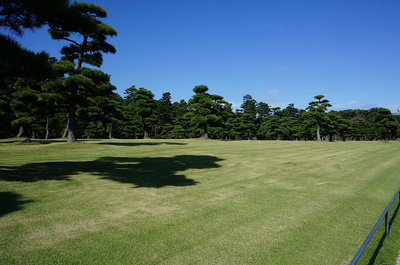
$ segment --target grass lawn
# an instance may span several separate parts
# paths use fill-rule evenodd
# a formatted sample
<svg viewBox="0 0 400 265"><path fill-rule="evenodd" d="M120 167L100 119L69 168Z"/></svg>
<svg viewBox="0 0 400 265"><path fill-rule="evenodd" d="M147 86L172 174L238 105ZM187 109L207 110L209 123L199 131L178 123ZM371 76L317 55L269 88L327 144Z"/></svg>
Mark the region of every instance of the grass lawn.
<svg viewBox="0 0 400 265"><path fill-rule="evenodd" d="M66 144L64 140L42 140L37 145L14 145L15 138L0 141L0 264L269 264L348 264L400 185L400 142L317 142L181 140L84 140L77 144ZM383 240L384 228L382 224L358 264L394 264L400 249L400 217L397 200L390 211L391 225L390 237Z"/></svg>

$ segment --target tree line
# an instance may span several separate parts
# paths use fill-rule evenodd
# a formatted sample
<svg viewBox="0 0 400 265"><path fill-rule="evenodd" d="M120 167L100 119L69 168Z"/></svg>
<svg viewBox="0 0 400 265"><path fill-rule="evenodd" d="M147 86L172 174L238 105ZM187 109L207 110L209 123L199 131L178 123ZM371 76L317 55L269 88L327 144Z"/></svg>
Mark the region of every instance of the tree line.
<svg viewBox="0 0 400 265"><path fill-rule="evenodd" d="M400 116L392 114L388 109L374 108L367 110L356 110L328 111L331 103L322 95L317 95L305 110L296 108L293 103L284 108L273 107L263 102L258 102L249 95L245 95L240 108L234 111L231 104L220 95L210 94L208 86L200 85L193 88L194 95L187 101L171 102L171 93L165 92L160 99L155 99L152 92L144 88L131 87L126 89L123 97L113 91L117 88L110 83L110 76L100 70L84 67L83 64L99 67L102 65L102 53L115 53L116 49L106 39L118 35L114 28L100 21L108 15L102 7L92 4L75 2L71 4L68 0L36 0L0 0L0 26L8 28L17 34L22 34L24 30L37 28L46 24L51 38L69 44L62 48L60 60L50 57L46 52L36 53L30 51L8 36L0 35L1 54L0 61L0 138L12 137L51 138L66 137L68 143L76 142L78 138L167 138L171 139L205 137L203 138L240 140L247 139L274 140L384 140L397 139L400 133Z"/></svg>

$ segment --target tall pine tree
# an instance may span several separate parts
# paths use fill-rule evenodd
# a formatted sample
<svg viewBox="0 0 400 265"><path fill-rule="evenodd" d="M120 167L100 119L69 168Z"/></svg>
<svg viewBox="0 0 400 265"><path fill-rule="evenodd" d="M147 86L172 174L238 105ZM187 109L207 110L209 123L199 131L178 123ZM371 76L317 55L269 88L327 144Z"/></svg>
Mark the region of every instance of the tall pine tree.
<svg viewBox="0 0 400 265"><path fill-rule="evenodd" d="M107 12L100 6L88 3L81 3L75 2L69 7L69 12L75 21L68 20L63 24L55 24L48 30L52 39L69 41L70 45L62 48L61 52L65 57L63 58L75 63L75 70L81 69L83 62L94 66L100 67L102 63L102 53L115 53L116 51L114 47L105 40L109 36L114 36L118 33L110 26L101 22L100 19L107 17ZM74 85L66 87L70 89L69 106L68 138L67 142L72 143L77 142L76 137L76 114L78 95L84 87L85 80L81 78L75 78ZM74 40L73 35L79 35ZM79 84L80 80L83 83Z"/></svg>

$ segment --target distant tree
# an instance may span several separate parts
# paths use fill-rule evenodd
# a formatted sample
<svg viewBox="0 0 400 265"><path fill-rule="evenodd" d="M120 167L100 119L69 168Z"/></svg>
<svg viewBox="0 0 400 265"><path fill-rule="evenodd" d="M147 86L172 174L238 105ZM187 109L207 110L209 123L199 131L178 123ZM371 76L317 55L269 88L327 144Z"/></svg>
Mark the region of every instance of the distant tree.
<svg viewBox="0 0 400 265"><path fill-rule="evenodd" d="M296 108L295 108L293 103L290 103L286 108L282 110L283 114L283 116L290 117L298 117L300 114L300 110Z"/></svg>
<svg viewBox="0 0 400 265"><path fill-rule="evenodd" d="M327 108L332 106L327 99L322 99L325 97L322 95L318 95L314 97L316 100L309 103L309 106L305 109L309 110L303 114L307 117L315 120L317 125L317 133L316 131L317 136L317 140L320 141L321 139L320 133L324 120L326 116L326 112Z"/></svg>
<svg viewBox="0 0 400 265"><path fill-rule="evenodd" d="M155 115L156 113L156 102L154 99L154 94L150 91L144 88L140 88L131 94L131 101L127 107L129 111L127 118L131 119L134 124L138 124L142 133L143 138L145 139L150 137L150 133L153 127L157 120Z"/></svg>
<svg viewBox="0 0 400 265"><path fill-rule="evenodd" d="M123 138L136 138L141 136L139 135L142 135L139 118L135 110L135 106L134 95L138 89L133 84L132 86L125 90L124 95L125 94L122 111L123 111L124 121L125 119L122 130L122 134Z"/></svg>
<svg viewBox="0 0 400 265"><path fill-rule="evenodd" d="M125 95L124 99L127 104L131 103L133 101L133 97L134 93L138 90L135 86L136 85L132 85L132 86L125 90L124 95L125 93Z"/></svg>
<svg viewBox="0 0 400 265"><path fill-rule="evenodd" d="M388 140L397 137L397 133L399 128L399 124L396 118L391 114L390 110L382 108L375 108L370 110L369 120L373 123L373 127L377 138L384 140Z"/></svg>
<svg viewBox="0 0 400 265"><path fill-rule="evenodd" d="M156 133L154 134L162 133L163 130L166 124L171 124L172 120L172 112L171 114L172 108L171 95L168 91L162 95L161 99L156 102L157 103L157 107L156 112L158 121L158 125L156 129Z"/></svg>
<svg viewBox="0 0 400 265"><path fill-rule="evenodd" d="M239 116L239 129L244 138L245 138L249 140L253 138L256 134L255 117L252 115L248 113L244 113L244 114Z"/></svg>
<svg viewBox="0 0 400 265"><path fill-rule="evenodd" d="M108 112L109 128L109 132L108 137L109 139L113 138L117 138L122 136L122 129L124 121L123 112L123 99L119 94L114 92L109 97L108 104L108 108L111 110Z"/></svg>
<svg viewBox="0 0 400 265"><path fill-rule="evenodd" d="M109 83L110 76L102 71L88 68L75 69L74 65L71 61L62 60L55 63L54 66L59 74L59 78L48 81L41 87L45 92L50 93L50 98L53 97L59 102L68 105L69 111L69 117L67 129L69 138L73 135L75 140L76 133L75 129L71 134L71 125L76 117L76 111L80 108L88 108L92 100L93 103L93 98L102 96L106 93L111 93L111 90L116 88ZM67 142L71 143L74 141L70 140ZM93 113L96 111L92 108ZM75 128L75 124L72 126Z"/></svg>
<svg viewBox="0 0 400 265"><path fill-rule="evenodd" d="M265 118L271 114L271 110L270 106L266 103L262 102L258 102L257 105L256 110L257 108L257 118L261 121L265 119Z"/></svg>
<svg viewBox="0 0 400 265"><path fill-rule="evenodd" d="M279 133L279 138L282 140L292 140L296 139L296 134L299 129L300 124L300 120L299 117L284 116L280 118L279 123L280 123L278 131Z"/></svg>
<svg viewBox="0 0 400 265"><path fill-rule="evenodd" d="M281 117L284 116L284 113L280 107L275 107L271 109L273 114L273 115Z"/></svg>
<svg viewBox="0 0 400 265"><path fill-rule="evenodd" d="M296 129L296 131L294 135L297 139L308 140L312 140L314 139L313 135L315 134L315 127L316 123L315 120L311 119L310 119L304 115L302 115L297 119L299 119L298 124L299 124Z"/></svg>
<svg viewBox="0 0 400 265"><path fill-rule="evenodd" d="M254 99L253 99L251 95L247 94L243 97L243 102L241 105L241 109L243 109L243 113L248 114L255 118L256 118L257 112L257 101Z"/></svg>
<svg viewBox="0 0 400 265"><path fill-rule="evenodd" d="M193 88L195 95L188 101L189 112L184 115L188 118L199 128L203 130L203 138L208 139L209 137L208 127L215 127L221 124L222 120L220 114L222 106L220 102L223 98L217 95L211 95L207 93L208 87L204 85L200 85Z"/></svg>
<svg viewBox="0 0 400 265"><path fill-rule="evenodd" d="M327 119L326 119L328 127L327 125L326 127L327 133L329 136L329 141L333 141L333 136L335 135L339 135L342 140L345 141L347 136L350 131L350 123L347 119L343 119L343 117L339 115L334 112L329 112L327 115Z"/></svg>
<svg viewBox="0 0 400 265"><path fill-rule="evenodd" d="M112 118L117 111L114 104L113 99L115 99L114 93L112 91L116 89L116 87L109 83L110 79L110 75L106 75L101 79L95 79L95 89L87 99L86 105L82 108L78 109L78 113L80 117L85 116L91 125L94 130L87 130L83 136L92 137L100 137L105 139L111 134L112 126L109 127L109 124L112 124Z"/></svg>
<svg viewBox="0 0 400 265"><path fill-rule="evenodd" d="M281 119L282 118L277 115L272 115L260 125L259 133L262 137L262 138L270 140L276 140L279 138L280 134L280 123Z"/></svg>
<svg viewBox="0 0 400 265"><path fill-rule="evenodd" d="M189 109L188 104L185 100L181 100L178 102L174 102L171 107L171 124L168 125L167 131L166 133L168 138L184 138L188 136L190 129L191 124L190 123L190 119L185 117L185 114L189 112Z"/></svg>
<svg viewBox="0 0 400 265"><path fill-rule="evenodd" d="M360 116L356 116L350 119L350 134L352 138L352 140L370 140L374 138L374 133L371 125L368 121L366 117Z"/></svg>
<svg viewBox="0 0 400 265"><path fill-rule="evenodd" d="M24 133L28 126L32 126L37 121L35 115L38 111L38 95L40 92L40 84L34 80L26 79L21 79L16 82L17 92L15 93L13 98L10 104L14 113L15 118L12 122L12 125L19 127L19 131L15 138L21 137Z"/></svg>

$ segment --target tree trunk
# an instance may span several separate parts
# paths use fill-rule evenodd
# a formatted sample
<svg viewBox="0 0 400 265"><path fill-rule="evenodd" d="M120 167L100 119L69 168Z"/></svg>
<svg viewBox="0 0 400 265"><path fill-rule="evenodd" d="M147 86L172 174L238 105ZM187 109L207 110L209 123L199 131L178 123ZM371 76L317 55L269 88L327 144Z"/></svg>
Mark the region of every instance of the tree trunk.
<svg viewBox="0 0 400 265"><path fill-rule="evenodd" d="M208 130L207 129L207 125L205 125L204 128L204 139L209 139Z"/></svg>
<svg viewBox="0 0 400 265"><path fill-rule="evenodd" d="M75 113L71 116L70 114L70 119L68 129L68 134L67 143L75 143L77 142L76 138L75 123Z"/></svg>
<svg viewBox="0 0 400 265"><path fill-rule="evenodd" d="M49 137L50 132L49 131L50 117L47 117L46 126L46 134L45 139L48 139Z"/></svg>
<svg viewBox="0 0 400 265"><path fill-rule="evenodd" d="M145 129L144 131L144 139L147 139L148 137L148 133Z"/></svg>
<svg viewBox="0 0 400 265"><path fill-rule="evenodd" d="M18 134L13 138L18 138L22 136L24 132L24 128L22 124L19 129L19 130Z"/></svg>
<svg viewBox="0 0 400 265"><path fill-rule="evenodd" d="M76 116L76 106L77 90L75 89L74 88L71 94L70 105L69 117L68 132L67 144L68 143L77 143L76 136L76 128L75 124Z"/></svg>
<svg viewBox="0 0 400 265"><path fill-rule="evenodd" d="M76 118L76 114L75 113L76 109L77 93L78 93L76 88L72 88L70 101L69 120L67 127L68 134L67 143L77 143L76 136L76 126L75 122ZM85 35L82 44L80 54L79 52L77 63L75 69L80 69L82 66L83 60L83 56L85 52L87 44L88 36Z"/></svg>
<svg viewBox="0 0 400 265"><path fill-rule="evenodd" d="M80 69L82 67L83 57L86 50L87 43L88 39L88 36L84 35L84 38L81 46L81 50L78 56L77 64L76 65L76 69Z"/></svg>
<svg viewBox="0 0 400 265"><path fill-rule="evenodd" d="M32 131L32 139L35 139L35 131Z"/></svg>
<svg viewBox="0 0 400 265"><path fill-rule="evenodd" d="M102 135L103 139L106 139L107 138L107 134L106 129L107 131L107 126L105 121L102 121Z"/></svg>
<svg viewBox="0 0 400 265"><path fill-rule="evenodd" d="M317 140L320 141L321 141L320 132L320 126L318 123L317 130Z"/></svg>
<svg viewBox="0 0 400 265"><path fill-rule="evenodd" d="M66 138L68 134L69 120L68 118L67 123L67 124L64 132L62 136L62 138Z"/></svg>
<svg viewBox="0 0 400 265"><path fill-rule="evenodd" d="M112 123L110 123L109 137L109 139L112 139Z"/></svg>

